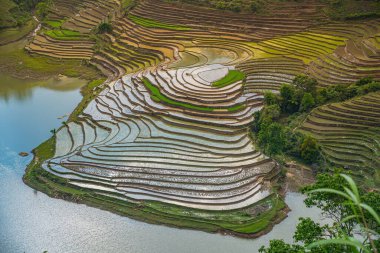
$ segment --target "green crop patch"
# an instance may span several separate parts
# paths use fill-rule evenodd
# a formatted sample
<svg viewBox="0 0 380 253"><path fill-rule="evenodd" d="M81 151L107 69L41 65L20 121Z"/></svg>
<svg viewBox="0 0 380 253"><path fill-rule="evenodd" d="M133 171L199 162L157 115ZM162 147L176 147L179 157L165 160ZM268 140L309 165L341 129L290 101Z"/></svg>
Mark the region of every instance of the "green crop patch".
<svg viewBox="0 0 380 253"><path fill-rule="evenodd" d="M183 102L176 101L168 97L161 93L159 89L155 86L146 78L145 79L144 77L143 82L145 86L149 91L151 95L153 101L157 102L161 102L172 105L182 107L189 109L203 111L213 111L214 109L210 107L207 107L199 106Z"/></svg>
<svg viewBox="0 0 380 253"><path fill-rule="evenodd" d="M44 32L45 34L46 35L54 39L61 40L83 40L87 38L87 37L83 35L79 32L70 30L60 29L57 29L53 30L48 30Z"/></svg>
<svg viewBox="0 0 380 253"><path fill-rule="evenodd" d="M45 24L53 28L60 28L61 26L64 22L64 20L47 20L43 22L45 23L43 24Z"/></svg>
<svg viewBox="0 0 380 253"><path fill-rule="evenodd" d="M221 88L232 84L245 79L246 77L246 76L243 72L236 70L229 70L228 74L219 80L216 81L212 83L212 86L219 88Z"/></svg>
<svg viewBox="0 0 380 253"><path fill-rule="evenodd" d="M158 21L137 16L129 14L128 17L131 20L135 23L144 27L151 28L160 28L164 29L173 30L183 31L192 30L191 28L184 26L162 23Z"/></svg>

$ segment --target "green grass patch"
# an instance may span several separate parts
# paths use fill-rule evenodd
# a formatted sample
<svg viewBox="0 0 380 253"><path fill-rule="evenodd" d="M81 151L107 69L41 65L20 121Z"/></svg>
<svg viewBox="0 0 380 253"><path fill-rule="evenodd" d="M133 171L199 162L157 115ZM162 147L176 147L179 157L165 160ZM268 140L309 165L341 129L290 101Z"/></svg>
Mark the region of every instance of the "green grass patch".
<svg viewBox="0 0 380 253"><path fill-rule="evenodd" d="M31 19L23 25L17 27L4 29L0 30L0 45L4 45L21 39L25 37L30 33L31 33L33 29L37 26L37 22L33 19Z"/></svg>
<svg viewBox="0 0 380 253"><path fill-rule="evenodd" d="M158 21L137 16L129 14L128 17L131 20L135 23L142 26L149 28L160 28L164 29L173 30L183 31L192 30L191 28L184 26L162 23Z"/></svg>
<svg viewBox="0 0 380 253"><path fill-rule="evenodd" d="M50 30L44 31L44 34L54 39L61 40L83 40L89 37L83 35L79 32L70 30L62 29L56 29L54 30Z"/></svg>
<svg viewBox="0 0 380 253"><path fill-rule="evenodd" d="M172 99L161 93L159 89L150 82L147 78L143 78L143 82L145 86L149 91L151 95L151 99L159 104L160 102L175 106L182 107L188 109L202 111L212 111L216 109L226 109L231 112L237 111L241 110L245 108L245 104L238 104L231 107L223 108L200 106L188 103L177 101Z"/></svg>
<svg viewBox="0 0 380 253"><path fill-rule="evenodd" d="M99 78L101 79L97 79L90 82L80 90L83 97L81 101L78 105L70 115L69 117L69 121L73 121L77 119L77 118L83 111L87 106L102 90L103 89L98 88L98 86L104 83L106 79L104 78Z"/></svg>
<svg viewBox="0 0 380 253"><path fill-rule="evenodd" d="M242 110L246 107L245 104L239 104L235 105L226 109L228 109L228 111L232 112Z"/></svg>
<svg viewBox="0 0 380 253"><path fill-rule="evenodd" d="M229 71L226 76L225 76L219 80L216 81L212 83L212 86L219 88L221 88L237 82L242 80L246 78L246 76L243 72L236 70L229 70Z"/></svg>
<svg viewBox="0 0 380 253"><path fill-rule="evenodd" d="M185 108L194 110L205 111L213 111L214 109L215 108L199 106L187 103L176 101L168 97L161 93L159 89L150 82L147 78L143 78L143 82L145 86L149 91L151 95L152 100L156 102L162 102L168 104Z"/></svg>
<svg viewBox="0 0 380 253"><path fill-rule="evenodd" d="M86 61L74 59L60 59L41 55L29 54L24 48L27 41L21 40L17 42L8 44L0 47L0 64L2 67L0 71L14 77L24 78L26 76L32 79L46 79L61 74L71 77L78 77L89 80L92 80L100 78L101 74L96 68L86 62Z"/></svg>
<svg viewBox="0 0 380 253"><path fill-rule="evenodd" d="M45 23L43 24L45 24L53 28L60 28L61 26L64 22L64 20L47 20L43 22Z"/></svg>

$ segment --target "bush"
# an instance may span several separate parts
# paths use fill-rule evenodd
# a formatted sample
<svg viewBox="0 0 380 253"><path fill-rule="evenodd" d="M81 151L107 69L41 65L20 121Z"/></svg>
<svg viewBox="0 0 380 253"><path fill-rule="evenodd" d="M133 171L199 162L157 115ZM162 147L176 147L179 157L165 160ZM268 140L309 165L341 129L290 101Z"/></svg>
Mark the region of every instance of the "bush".
<svg viewBox="0 0 380 253"><path fill-rule="evenodd" d="M286 139L284 127L278 123L271 123L268 127L262 128L258 136L258 141L259 145L263 148L266 154L273 155L280 154L283 150L286 144Z"/></svg>
<svg viewBox="0 0 380 253"><path fill-rule="evenodd" d="M103 22L99 24L97 28L97 33L108 33L112 32L112 25L106 22Z"/></svg>
<svg viewBox="0 0 380 253"><path fill-rule="evenodd" d="M280 100L279 96L271 92L265 92L264 95L264 101L266 105L275 105L273 104L279 105Z"/></svg>
<svg viewBox="0 0 380 253"><path fill-rule="evenodd" d="M311 94L315 95L316 93L318 83L317 80L306 75L300 74L302 75L297 75L294 79L292 83L294 85L305 92L311 93Z"/></svg>
<svg viewBox="0 0 380 253"><path fill-rule="evenodd" d="M312 95L312 94L307 92L307 93L304 94L301 102L299 111L306 112L304 111L308 111L314 107L315 103L315 101Z"/></svg>
<svg viewBox="0 0 380 253"><path fill-rule="evenodd" d="M304 140L301 146L300 151L301 158L308 163L311 164L316 161L319 161L320 159L320 149L317 143L316 139L310 136L307 136Z"/></svg>

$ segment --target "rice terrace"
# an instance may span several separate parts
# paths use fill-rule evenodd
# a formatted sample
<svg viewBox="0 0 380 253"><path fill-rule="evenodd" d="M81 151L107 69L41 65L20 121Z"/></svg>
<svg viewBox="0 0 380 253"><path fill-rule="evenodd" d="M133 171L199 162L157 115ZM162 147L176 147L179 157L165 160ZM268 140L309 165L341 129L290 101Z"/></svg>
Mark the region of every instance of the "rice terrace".
<svg viewBox="0 0 380 253"><path fill-rule="evenodd" d="M11 252L215 252L376 252L380 250L380 0L52 0L0 0L0 118L0 151L0 190L0 252ZM143 234L135 246L128 234L105 241L113 227L105 223L115 219L115 229L134 225ZM158 230L157 241L143 237L148 229ZM77 213L76 221L69 225L70 213ZM34 230L40 239L30 239ZM213 240L215 249L205 246ZM90 222L80 212L89 213Z"/></svg>

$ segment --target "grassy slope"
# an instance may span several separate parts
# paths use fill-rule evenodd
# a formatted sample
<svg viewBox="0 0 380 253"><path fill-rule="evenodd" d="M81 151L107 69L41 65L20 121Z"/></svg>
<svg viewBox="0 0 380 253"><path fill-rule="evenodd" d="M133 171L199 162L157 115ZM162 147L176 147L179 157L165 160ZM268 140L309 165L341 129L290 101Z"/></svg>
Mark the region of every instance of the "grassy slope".
<svg viewBox="0 0 380 253"><path fill-rule="evenodd" d="M246 77L244 73L240 71L236 70L229 70L228 74L219 80L216 81L211 84L215 87L221 88L237 82L242 80Z"/></svg>
<svg viewBox="0 0 380 253"><path fill-rule="evenodd" d="M23 38L33 31L34 28L36 27L37 23L34 19L31 19L24 25L20 27L9 28L3 29L0 32L0 45L4 45L12 42L17 41Z"/></svg>
<svg viewBox="0 0 380 253"><path fill-rule="evenodd" d="M61 40L69 41L72 40L83 40L87 39L87 36L82 35L80 32L63 29L57 29L55 30L48 30L44 31L45 35L46 35L54 39ZM51 25L53 25L52 23ZM56 23L55 25L57 25Z"/></svg>
<svg viewBox="0 0 380 253"><path fill-rule="evenodd" d="M14 17L12 13L11 14L11 9L16 8L17 8L17 6L13 1L9 0L0 0L0 28L11 27L13 27L17 25L17 22Z"/></svg>
<svg viewBox="0 0 380 253"><path fill-rule="evenodd" d="M29 54L25 49L24 51L25 42L22 41L13 43L0 47L0 72L6 73L17 77L26 78L24 77L36 79L47 78L60 74L73 77L79 77L90 80L98 79L100 75L99 71L85 62L80 60L63 60L56 58L38 55Z"/></svg>

